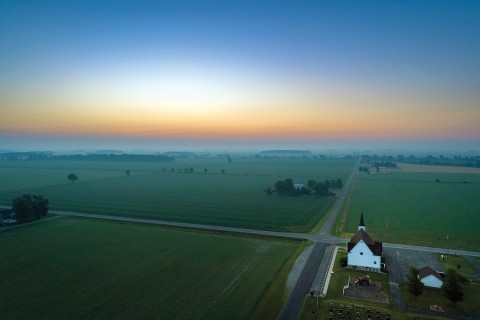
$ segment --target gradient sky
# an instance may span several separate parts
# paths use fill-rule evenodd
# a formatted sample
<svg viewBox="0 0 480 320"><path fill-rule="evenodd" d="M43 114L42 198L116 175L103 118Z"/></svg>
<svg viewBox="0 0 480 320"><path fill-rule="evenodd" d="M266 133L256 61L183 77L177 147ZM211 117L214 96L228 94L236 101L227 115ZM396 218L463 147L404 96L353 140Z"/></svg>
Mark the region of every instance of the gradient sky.
<svg viewBox="0 0 480 320"><path fill-rule="evenodd" d="M323 142L389 141L394 142L441 141L480 150L480 1L337 1L6 1L0 1L0 149L21 148L23 144L40 148L49 146L46 141L83 142L82 148L98 140L117 146L119 141L181 142L221 141L225 143L262 141L300 143L314 147Z"/></svg>

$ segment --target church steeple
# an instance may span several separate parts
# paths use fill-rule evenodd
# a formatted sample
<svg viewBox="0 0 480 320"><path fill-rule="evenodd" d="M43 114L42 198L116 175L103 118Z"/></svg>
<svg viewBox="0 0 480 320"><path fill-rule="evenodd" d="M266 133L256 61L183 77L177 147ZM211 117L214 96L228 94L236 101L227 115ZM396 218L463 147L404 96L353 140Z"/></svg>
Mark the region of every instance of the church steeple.
<svg viewBox="0 0 480 320"><path fill-rule="evenodd" d="M358 225L358 230L362 230L361 229L365 231L366 227L365 226L363 212L363 211L362 209L361 216L359 226Z"/></svg>

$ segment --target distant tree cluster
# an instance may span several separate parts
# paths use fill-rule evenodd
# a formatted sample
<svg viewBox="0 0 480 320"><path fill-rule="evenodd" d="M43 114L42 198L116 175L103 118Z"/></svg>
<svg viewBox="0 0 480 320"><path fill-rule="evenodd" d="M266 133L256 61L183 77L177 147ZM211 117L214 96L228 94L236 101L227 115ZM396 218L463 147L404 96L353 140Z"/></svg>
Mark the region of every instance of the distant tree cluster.
<svg viewBox="0 0 480 320"><path fill-rule="evenodd" d="M83 161L87 160L94 161L134 161L157 162L173 162L176 158L163 155L146 155L124 154L91 154L87 155L71 155L53 156L48 159L55 160L68 160Z"/></svg>
<svg viewBox="0 0 480 320"><path fill-rule="evenodd" d="M480 156L466 156L456 155L452 157L448 157L443 155L433 156L435 155L419 156L412 155L406 156L404 155L390 156L366 155L362 155L362 159L370 163L377 161L386 162L395 162L416 164L431 165L453 166L470 167L480 167Z"/></svg>
<svg viewBox="0 0 480 320"><path fill-rule="evenodd" d="M362 166L359 166L359 170L360 172L364 172L368 174L370 173L369 167L365 166L366 167Z"/></svg>
<svg viewBox="0 0 480 320"><path fill-rule="evenodd" d="M377 161L374 163L374 167L381 168L379 167L390 168L398 168L397 164L395 162L385 161Z"/></svg>
<svg viewBox="0 0 480 320"><path fill-rule="evenodd" d="M49 200L40 195L35 195L25 194L12 200L12 208L16 215L17 220L22 223L35 219L39 219L47 215L49 208Z"/></svg>
<svg viewBox="0 0 480 320"><path fill-rule="evenodd" d="M296 195L300 194L299 190L298 190L294 187L293 180L289 178L288 179L282 180L277 181L274 186L274 191L281 195Z"/></svg>
<svg viewBox="0 0 480 320"><path fill-rule="evenodd" d="M299 195L311 195L324 196L335 195L329 191L329 188L343 188L343 183L341 179L331 180L326 180L323 182L318 182L313 180L309 180L306 187L304 186L300 187L296 187L292 179L289 178L284 180L280 180L275 183L273 190L270 188L265 189L266 194L272 194L274 191L280 195L298 196Z"/></svg>
<svg viewBox="0 0 480 320"><path fill-rule="evenodd" d="M333 193L329 191L329 188L341 188L343 187L343 183L341 179L340 179L333 180L335 179L328 180L328 179L323 182L319 181L309 180L307 183L307 193L319 196L324 196L333 195Z"/></svg>

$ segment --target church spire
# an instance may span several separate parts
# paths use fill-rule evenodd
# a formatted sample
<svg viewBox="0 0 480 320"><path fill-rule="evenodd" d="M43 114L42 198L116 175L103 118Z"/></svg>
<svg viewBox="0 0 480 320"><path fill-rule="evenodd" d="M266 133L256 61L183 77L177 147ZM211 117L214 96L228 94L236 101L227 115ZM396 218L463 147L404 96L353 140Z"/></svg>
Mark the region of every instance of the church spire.
<svg viewBox="0 0 480 320"><path fill-rule="evenodd" d="M359 226L358 225L358 230L359 230L363 229L365 232L366 227L365 226L363 212L363 211L362 209L361 216Z"/></svg>

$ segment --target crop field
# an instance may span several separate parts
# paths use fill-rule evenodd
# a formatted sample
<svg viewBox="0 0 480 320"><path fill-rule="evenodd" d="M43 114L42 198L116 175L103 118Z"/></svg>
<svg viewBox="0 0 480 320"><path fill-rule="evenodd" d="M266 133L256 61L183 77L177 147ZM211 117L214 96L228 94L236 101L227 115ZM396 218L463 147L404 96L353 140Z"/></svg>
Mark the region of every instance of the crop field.
<svg viewBox="0 0 480 320"><path fill-rule="evenodd" d="M181 159L171 163L149 163L127 162L120 163L59 161L29 162L6 162L0 164L0 174L5 178L0 181L0 204L9 205L12 199L24 193L40 194L48 198L52 209L175 221L283 231L302 232L311 230L334 202L334 197L319 198L314 196L282 197L275 195L268 195L263 191L280 179L291 178L296 182L305 184L309 180L341 179L345 182L354 164L354 160L280 159L234 159L232 164L228 164L227 159ZM67 182L66 175L72 171L80 178L78 182L73 183ZM184 173L184 169L193 168L193 173ZM125 173L127 169L131 170L131 175L127 177Z"/></svg>
<svg viewBox="0 0 480 320"><path fill-rule="evenodd" d="M437 247L463 249L480 251L480 239L478 235L478 229L480 225L480 174L433 172L409 172L395 171L391 174L371 174L357 173L352 185L347 203L337 224L337 233L346 232L350 234L356 231L361 211L364 211L367 230L375 239L385 242L432 246Z"/></svg>
<svg viewBox="0 0 480 320"><path fill-rule="evenodd" d="M301 246L300 242L262 239L169 229L150 226L71 218L62 218L0 232L2 247L0 251L0 285L2 292L0 303L1 319L213 319L240 319L255 318L258 313L265 319L265 312L270 312L270 318L274 318L279 311L288 272ZM258 309L272 293L278 296L277 303L264 311Z"/></svg>

